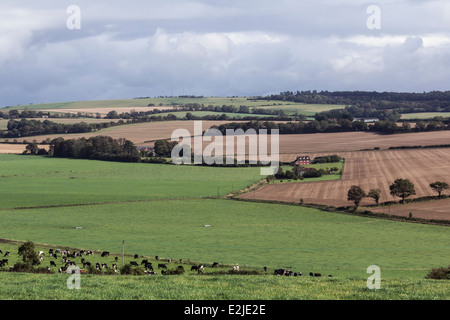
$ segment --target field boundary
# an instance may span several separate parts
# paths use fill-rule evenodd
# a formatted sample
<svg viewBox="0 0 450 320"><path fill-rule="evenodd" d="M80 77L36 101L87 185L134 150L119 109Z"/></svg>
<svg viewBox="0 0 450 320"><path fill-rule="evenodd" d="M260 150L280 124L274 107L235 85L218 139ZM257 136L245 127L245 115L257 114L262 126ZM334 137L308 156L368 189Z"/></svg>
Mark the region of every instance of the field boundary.
<svg viewBox="0 0 450 320"><path fill-rule="evenodd" d="M415 218L413 217L409 218L396 215L391 215L383 213L376 213L369 210L362 210L353 211L352 206L344 207L339 207L329 206L311 203L302 203L302 204L293 202L270 200L257 199L243 198L232 198L232 200L262 203L276 204L305 207L317 209L328 212L357 216L371 218L384 219L393 221L415 223L435 225L445 226L450 227L450 220L425 219L421 218Z"/></svg>

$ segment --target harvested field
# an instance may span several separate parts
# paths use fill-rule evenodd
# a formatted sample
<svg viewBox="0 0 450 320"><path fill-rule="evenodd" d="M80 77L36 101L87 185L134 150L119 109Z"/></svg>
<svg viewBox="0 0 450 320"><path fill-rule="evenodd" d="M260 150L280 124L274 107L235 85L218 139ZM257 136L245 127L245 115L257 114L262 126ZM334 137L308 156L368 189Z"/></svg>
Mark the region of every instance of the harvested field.
<svg viewBox="0 0 450 320"><path fill-rule="evenodd" d="M48 109L40 110L45 112L60 113L66 113L75 114L79 113L86 114L100 114L102 117L107 115L111 111L116 111L119 113L135 111L138 112L145 112L152 111L156 109L163 111L164 110L171 110L175 108L171 106L145 107L127 107L129 106L120 107L114 106L116 107L100 107L94 108L96 107L88 108L70 108L52 109Z"/></svg>
<svg viewBox="0 0 450 320"><path fill-rule="evenodd" d="M377 147L384 149L395 146L419 146L445 144L450 142L450 131L436 131L432 132L411 133L399 134L380 134L369 132L354 132L332 133L303 134L295 135L280 135L280 154L323 153L349 151L355 151L365 149L373 149Z"/></svg>
<svg viewBox="0 0 450 320"><path fill-rule="evenodd" d="M396 178L408 179L415 185L416 197L431 196L435 195L434 191L429 187L430 183L438 180L450 181L450 148L436 149L385 150L379 151L342 152L338 154L346 159L342 180L314 182L274 184L266 185L256 191L241 196L241 198L272 200L291 202L299 202L302 198L304 202L335 206L350 206L353 202L347 201L347 191L353 185L360 185L367 193L370 189L379 188L381 192L380 202L391 201L399 201L399 198L392 197L389 193L389 187ZM361 202L361 206L374 204L374 199L366 198Z"/></svg>
<svg viewBox="0 0 450 320"><path fill-rule="evenodd" d="M26 144L0 144L0 154L22 154L26 147ZM44 148L48 150L48 145L39 145L39 148Z"/></svg>
<svg viewBox="0 0 450 320"><path fill-rule="evenodd" d="M100 135L109 136L116 139L123 138L130 140L138 146L152 144L150 142L161 139L170 139L173 131L177 129L188 129L193 135L194 131L194 121L167 121L165 122L149 122L126 125L112 127L91 133L69 134L57 134L37 136L17 138L17 141L32 141L35 139L40 142L48 138L53 139L58 137L62 137L66 139L76 139L86 137L87 138ZM211 126L229 122L230 121L203 121L203 130L205 130Z"/></svg>
<svg viewBox="0 0 450 320"><path fill-rule="evenodd" d="M377 208L369 208L370 211L378 213L382 213L401 216L404 217L408 217L411 212L414 218L429 219L433 219L440 220L438 219L450 220L450 199L443 199L441 200L433 200L421 202L412 203L408 203L400 205L385 206Z"/></svg>

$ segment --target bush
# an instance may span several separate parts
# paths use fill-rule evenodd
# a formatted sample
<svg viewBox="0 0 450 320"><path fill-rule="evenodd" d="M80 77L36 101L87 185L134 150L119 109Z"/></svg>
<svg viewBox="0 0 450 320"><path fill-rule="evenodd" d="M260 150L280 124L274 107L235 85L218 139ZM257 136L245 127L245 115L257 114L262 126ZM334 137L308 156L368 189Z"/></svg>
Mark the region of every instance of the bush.
<svg viewBox="0 0 450 320"><path fill-rule="evenodd" d="M426 279L448 280L450 280L450 266L449 266L446 268L442 267L436 268L431 269L431 270L426 277Z"/></svg>
<svg viewBox="0 0 450 320"><path fill-rule="evenodd" d="M132 267L131 264L127 264L120 268L120 273L123 275L145 275L145 273L143 269L137 268Z"/></svg>
<svg viewBox="0 0 450 320"><path fill-rule="evenodd" d="M183 266L178 266L177 268L172 270L168 270L166 271L166 275L179 275L184 274L185 270L184 270Z"/></svg>

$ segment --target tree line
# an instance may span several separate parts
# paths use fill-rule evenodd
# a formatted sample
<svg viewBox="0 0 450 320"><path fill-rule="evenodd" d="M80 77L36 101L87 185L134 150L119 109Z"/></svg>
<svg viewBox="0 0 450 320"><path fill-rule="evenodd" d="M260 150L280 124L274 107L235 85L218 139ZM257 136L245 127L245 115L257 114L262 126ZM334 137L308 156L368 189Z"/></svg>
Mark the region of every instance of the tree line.
<svg viewBox="0 0 450 320"><path fill-rule="evenodd" d="M59 157L85 159L127 162L140 162L141 158L138 153L135 146L131 141L124 139L115 139L105 136L96 136L88 139L84 138L76 139L71 139L57 138L52 140L50 144L49 154L50 156Z"/></svg>
<svg viewBox="0 0 450 320"><path fill-rule="evenodd" d="M401 203L405 203L405 199L413 195L416 195L415 186L410 180L406 179L397 179L389 186L390 194L393 196L401 198ZM381 189L372 189L366 194L364 190L358 185L354 185L347 191L347 200L354 202L356 211L362 199L366 197L370 197L374 199L378 206L381 195ZM436 181L429 184L429 187L438 193L439 200L442 196L442 192L450 188L447 182L443 181Z"/></svg>
<svg viewBox="0 0 450 320"><path fill-rule="evenodd" d="M297 103L320 104L332 104L345 105L347 106L343 109L354 117L365 118L377 117L382 120L388 120L395 121L399 119L401 114L408 113L431 112L450 112L450 91L435 91L419 93L397 92L379 92L357 91L337 91L333 92L312 90L314 91L287 91L276 94L261 97L251 98L255 100L271 100L288 101Z"/></svg>
<svg viewBox="0 0 450 320"><path fill-rule="evenodd" d="M304 122L305 121L296 122L292 121L283 123L279 123L271 121L252 121L244 123L235 122L213 126L213 128L218 129L222 134L226 134L226 130L236 130L241 129L245 131L249 129L259 130L264 129L270 130L274 129L278 129L280 134L322 133L341 132L364 131L370 132L389 133L387 134L431 131L444 130L450 130L450 121L431 121L427 122L423 121L417 122L413 128L409 123L405 122L399 126L396 122L390 121L379 121L369 124L363 121L351 121L348 119L332 120L328 119L319 121L316 120Z"/></svg>

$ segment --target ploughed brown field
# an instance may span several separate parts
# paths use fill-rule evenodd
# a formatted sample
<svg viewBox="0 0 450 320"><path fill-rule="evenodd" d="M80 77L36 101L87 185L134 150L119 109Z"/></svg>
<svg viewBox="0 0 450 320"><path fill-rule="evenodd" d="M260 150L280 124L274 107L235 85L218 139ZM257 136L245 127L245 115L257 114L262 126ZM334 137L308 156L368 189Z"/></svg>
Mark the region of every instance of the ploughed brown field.
<svg viewBox="0 0 450 320"><path fill-rule="evenodd" d="M352 185L359 185L367 192L371 189L377 188L381 190L381 197L380 202L401 200L390 195L389 187L397 178L408 179L415 185L416 195L412 197L432 196L437 194L428 185L436 181L446 181L450 183L450 148L440 148L438 149L419 149L341 152L335 153L345 158L344 174L341 180L313 182L301 182L269 184L255 191L242 195L241 198L270 200L293 202L299 202L301 198L306 203L311 203L335 206L349 206L354 204L347 200L347 192ZM436 201L416 205L422 207L412 216L421 217L438 216L442 219L450 219L450 211L447 210L449 202L441 201ZM398 211L402 215L409 210L399 206L391 206L390 212L386 212L389 208L379 209L380 212L394 214ZM364 198L360 206L373 206L376 202L371 198Z"/></svg>

